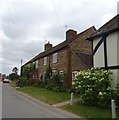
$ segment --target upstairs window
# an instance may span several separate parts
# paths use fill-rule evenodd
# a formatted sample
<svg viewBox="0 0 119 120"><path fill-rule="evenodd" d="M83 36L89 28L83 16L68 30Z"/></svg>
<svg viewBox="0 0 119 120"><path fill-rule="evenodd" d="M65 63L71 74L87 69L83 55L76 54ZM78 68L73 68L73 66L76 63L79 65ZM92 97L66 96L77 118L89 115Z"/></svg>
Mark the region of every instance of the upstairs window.
<svg viewBox="0 0 119 120"><path fill-rule="evenodd" d="M46 65L47 63L47 57L44 58L44 63L42 64Z"/></svg>
<svg viewBox="0 0 119 120"><path fill-rule="evenodd" d="M54 55L53 53L53 63L57 63L57 59L58 55L56 52Z"/></svg>
<svg viewBox="0 0 119 120"><path fill-rule="evenodd" d="M38 60L36 60L35 64L35 68L38 68Z"/></svg>

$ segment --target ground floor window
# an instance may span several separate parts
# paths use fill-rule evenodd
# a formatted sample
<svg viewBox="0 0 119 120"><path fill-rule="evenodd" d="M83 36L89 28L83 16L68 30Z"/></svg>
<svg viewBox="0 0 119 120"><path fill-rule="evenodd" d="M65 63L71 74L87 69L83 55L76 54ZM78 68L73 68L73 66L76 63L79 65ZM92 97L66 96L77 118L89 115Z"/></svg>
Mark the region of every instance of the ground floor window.
<svg viewBox="0 0 119 120"><path fill-rule="evenodd" d="M59 72L61 76L62 74L64 77L64 71L61 71ZM63 78L60 82L64 83L62 82L64 82Z"/></svg>
<svg viewBox="0 0 119 120"><path fill-rule="evenodd" d="M52 73L57 73L57 70L52 70Z"/></svg>
<svg viewBox="0 0 119 120"><path fill-rule="evenodd" d="M33 76L33 79L37 79L37 75L35 73Z"/></svg>
<svg viewBox="0 0 119 120"><path fill-rule="evenodd" d="M72 80L73 78L74 76L75 78L75 75L79 72L77 71L73 71L72 74Z"/></svg>
<svg viewBox="0 0 119 120"><path fill-rule="evenodd" d="M64 71L60 71L60 74L64 74Z"/></svg>

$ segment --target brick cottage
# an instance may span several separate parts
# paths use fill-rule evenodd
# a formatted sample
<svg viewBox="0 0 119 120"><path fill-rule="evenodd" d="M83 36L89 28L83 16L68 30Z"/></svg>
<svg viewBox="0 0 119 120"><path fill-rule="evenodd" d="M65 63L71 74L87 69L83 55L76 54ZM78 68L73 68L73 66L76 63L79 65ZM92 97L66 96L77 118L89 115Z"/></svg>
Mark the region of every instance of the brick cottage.
<svg viewBox="0 0 119 120"><path fill-rule="evenodd" d="M46 71L49 66L52 68L52 72L66 73L66 78L64 82L63 83L65 87L71 88L72 84L72 76L73 76L78 72L81 70L84 70L92 67L92 41L87 41L86 39L96 31L95 27L93 26L82 32L78 34L76 33L78 32L70 29L67 31L66 32L66 40L63 42L53 47L53 45L48 42L44 47L44 52L39 53L39 54L22 66L31 65L35 64L35 69L32 73L29 79L37 82L37 81L41 80L41 76L45 76L44 75Z"/></svg>

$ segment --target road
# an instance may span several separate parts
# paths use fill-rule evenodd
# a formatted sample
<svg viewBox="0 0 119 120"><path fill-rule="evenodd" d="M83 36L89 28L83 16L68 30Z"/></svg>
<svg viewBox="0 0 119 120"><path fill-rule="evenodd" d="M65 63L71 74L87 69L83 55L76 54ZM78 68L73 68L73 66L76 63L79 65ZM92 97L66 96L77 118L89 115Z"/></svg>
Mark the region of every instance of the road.
<svg viewBox="0 0 119 120"><path fill-rule="evenodd" d="M0 80L0 120L2 117L2 82Z"/></svg>
<svg viewBox="0 0 119 120"><path fill-rule="evenodd" d="M9 84L3 83L2 86L2 118L77 118L77 116L73 114L69 113L58 108L56 108L42 102L40 102L20 92L19 92L10 86Z"/></svg>

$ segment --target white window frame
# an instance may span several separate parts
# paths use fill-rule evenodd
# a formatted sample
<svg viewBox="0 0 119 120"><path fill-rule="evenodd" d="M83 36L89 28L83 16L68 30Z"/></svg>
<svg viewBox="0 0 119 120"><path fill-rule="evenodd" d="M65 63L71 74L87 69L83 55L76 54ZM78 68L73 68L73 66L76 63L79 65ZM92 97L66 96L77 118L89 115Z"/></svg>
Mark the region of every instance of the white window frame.
<svg viewBox="0 0 119 120"><path fill-rule="evenodd" d="M35 64L35 68L38 68L38 60L36 60Z"/></svg>
<svg viewBox="0 0 119 120"><path fill-rule="evenodd" d="M57 63L58 61L58 53L54 53L53 56L53 60L52 58L53 62L53 63Z"/></svg>
<svg viewBox="0 0 119 120"><path fill-rule="evenodd" d="M47 57L44 57L43 61L43 65L47 65Z"/></svg>
<svg viewBox="0 0 119 120"><path fill-rule="evenodd" d="M65 71L60 71L60 74L63 74L64 72Z"/></svg>
<svg viewBox="0 0 119 120"><path fill-rule="evenodd" d="M33 65L35 65L35 61L34 60Z"/></svg>
<svg viewBox="0 0 119 120"><path fill-rule="evenodd" d="M75 75L79 72L77 71L72 71L72 81L74 76L75 78Z"/></svg>
<svg viewBox="0 0 119 120"><path fill-rule="evenodd" d="M37 75L35 74L33 74L33 79L37 79Z"/></svg>
<svg viewBox="0 0 119 120"><path fill-rule="evenodd" d="M40 82L41 80L41 78L42 74L40 72L39 77Z"/></svg>
<svg viewBox="0 0 119 120"><path fill-rule="evenodd" d="M63 73L64 75L64 71L63 71L58 72L62 75ZM63 83L65 81L63 80L59 81Z"/></svg>
<svg viewBox="0 0 119 120"><path fill-rule="evenodd" d="M52 73L57 73L57 70L52 70Z"/></svg>

